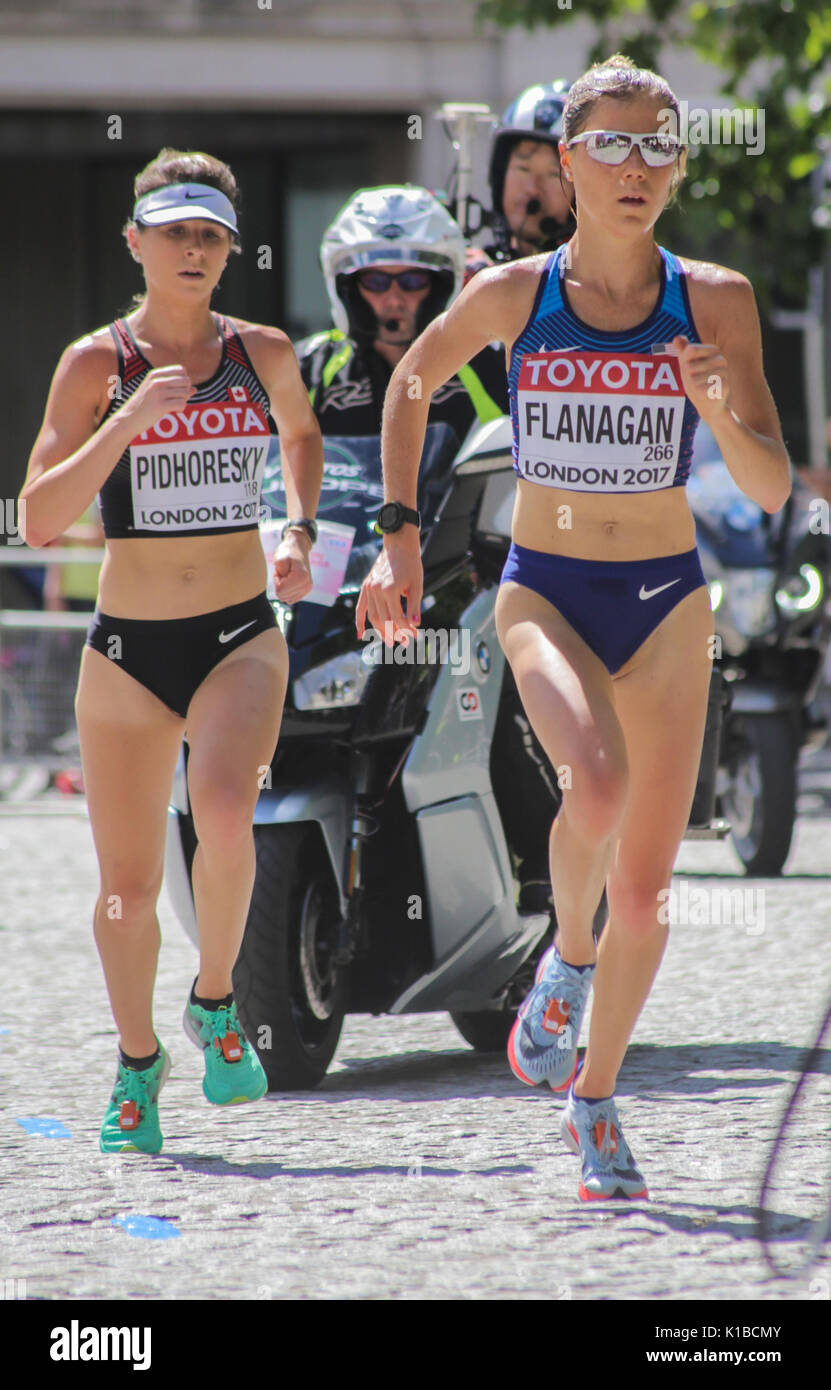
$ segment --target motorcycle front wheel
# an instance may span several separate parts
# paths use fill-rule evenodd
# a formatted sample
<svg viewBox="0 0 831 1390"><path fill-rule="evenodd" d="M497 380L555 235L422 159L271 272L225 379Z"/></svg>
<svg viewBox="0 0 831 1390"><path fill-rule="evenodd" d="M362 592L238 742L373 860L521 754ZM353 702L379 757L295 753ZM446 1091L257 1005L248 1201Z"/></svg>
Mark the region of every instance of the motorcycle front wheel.
<svg viewBox="0 0 831 1390"><path fill-rule="evenodd" d="M796 746L791 718L788 714L737 715L732 736L733 748L728 761L729 786L722 795L724 814L731 824L731 841L748 875L769 877L780 875L790 850L796 816L797 787Z"/></svg>
<svg viewBox="0 0 831 1390"><path fill-rule="evenodd" d="M336 888L326 850L316 825L254 826L257 867L250 907L241 949L233 973L234 995L245 1033L260 1058L271 1090L311 1089L321 1081L337 1048L345 1013L347 982L344 968L333 965L340 916Z"/></svg>

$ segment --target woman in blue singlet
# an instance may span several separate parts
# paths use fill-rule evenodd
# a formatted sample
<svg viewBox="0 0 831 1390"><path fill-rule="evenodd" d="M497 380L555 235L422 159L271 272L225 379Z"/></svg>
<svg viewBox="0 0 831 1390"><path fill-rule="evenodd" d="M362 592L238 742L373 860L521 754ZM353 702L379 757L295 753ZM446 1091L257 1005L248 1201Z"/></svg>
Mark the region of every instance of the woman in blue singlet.
<svg viewBox="0 0 831 1390"><path fill-rule="evenodd" d="M647 1197L646 1182L622 1134L613 1097L629 1039L661 961L668 933L660 911L690 811L700 758L711 669L712 618L684 489L698 417L711 427L735 482L768 512L779 510L791 490L789 465L774 404L763 373L759 323L752 287L743 275L723 267L676 257L655 243L653 227L683 176L686 152L677 136L680 106L664 80L617 54L576 81L568 92L560 150L562 174L576 199L577 231L558 251L482 272L413 345L390 380L384 419L385 500L413 507L424 420L432 391L495 336L506 344L517 481L511 548L496 603L497 630L530 721L553 766L572 772L551 834L550 863L558 929L511 1033L507 1056L520 1080L567 1093L561 1136L582 1161L582 1200ZM358 629L415 632L423 581L416 527L406 522L390 535L357 605ZM597 951L591 922L605 882L610 916ZM578 1068L579 1025L593 982L594 1004L587 1049ZM408 382L421 377L420 400L409 399Z"/></svg>
<svg viewBox="0 0 831 1390"><path fill-rule="evenodd" d="M163 1147L157 1100L171 1063L153 1028L152 1007L159 941L156 905L162 877L168 801L184 731L189 745L188 788L199 842L192 865L200 941L200 967L185 1008L184 1031L204 1051L204 1094L215 1105L258 1099L267 1089L266 1075L237 1018L230 978L242 938L254 877L253 813L261 768L273 759L287 682L289 653L266 596L266 565L258 530L261 482L270 437L279 426L289 520L274 558L275 592L285 603L300 600L312 587L309 564L323 465L322 442L290 341L282 331L211 313L211 298L237 240L236 184L228 166L204 153L165 150L136 177L134 213L124 229L130 253L145 273L146 292L135 311L69 345L57 368L21 495L21 528L29 545L44 545L74 522L97 494L107 543L96 607L82 660L76 703L84 782L101 876L93 923L120 1042L116 1079L100 1134L100 1150L157 1152Z"/></svg>

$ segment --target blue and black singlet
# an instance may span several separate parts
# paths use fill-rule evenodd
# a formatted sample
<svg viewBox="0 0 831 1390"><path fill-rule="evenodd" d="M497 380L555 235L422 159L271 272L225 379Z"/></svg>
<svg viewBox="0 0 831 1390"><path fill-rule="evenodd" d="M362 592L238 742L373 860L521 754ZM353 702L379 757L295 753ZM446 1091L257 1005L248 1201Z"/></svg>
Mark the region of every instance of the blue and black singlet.
<svg viewBox="0 0 831 1390"><path fill-rule="evenodd" d="M565 244L552 254L544 268L530 318L512 348L508 380L514 440L514 467L521 478L546 486L593 493L636 493L686 485L699 415L683 390L677 359L669 344L680 333L693 342L701 342L691 312L685 273L674 256L661 247L661 286L654 310L640 325L619 332L592 328L577 317L569 305L564 278Z"/></svg>

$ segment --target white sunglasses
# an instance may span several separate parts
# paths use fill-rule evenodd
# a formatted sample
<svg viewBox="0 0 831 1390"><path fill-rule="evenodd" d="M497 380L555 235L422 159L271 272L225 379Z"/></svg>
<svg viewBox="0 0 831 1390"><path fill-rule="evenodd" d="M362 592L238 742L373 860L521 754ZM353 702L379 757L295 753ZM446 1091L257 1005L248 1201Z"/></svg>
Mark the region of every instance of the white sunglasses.
<svg viewBox="0 0 831 1390"><path fill-rule="evenodd" d="M585 143L588 154L594 159L605 164L618 165L625 161L635 144L647 166L656 167L669 165L684 148L683 142L675 135L654 133L636 134L628 132L598 130L579 133L566 143L567 150L577 143Z"/></svg>

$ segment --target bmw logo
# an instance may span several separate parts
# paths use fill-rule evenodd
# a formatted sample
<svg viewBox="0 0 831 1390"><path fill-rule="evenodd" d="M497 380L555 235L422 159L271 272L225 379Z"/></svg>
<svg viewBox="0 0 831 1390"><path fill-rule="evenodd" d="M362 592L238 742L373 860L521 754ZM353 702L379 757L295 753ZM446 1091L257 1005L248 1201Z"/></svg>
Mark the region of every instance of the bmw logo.
<svg viewBox="0 0 831 1390"><path fill-rule="evenodd" d="M476 648L475 654L479 667L483 674L487 674L490 669L491 661L488 646L484 640L480 640Z"/></svg>

